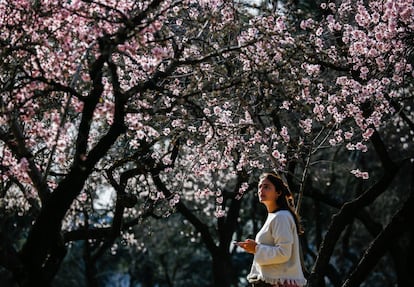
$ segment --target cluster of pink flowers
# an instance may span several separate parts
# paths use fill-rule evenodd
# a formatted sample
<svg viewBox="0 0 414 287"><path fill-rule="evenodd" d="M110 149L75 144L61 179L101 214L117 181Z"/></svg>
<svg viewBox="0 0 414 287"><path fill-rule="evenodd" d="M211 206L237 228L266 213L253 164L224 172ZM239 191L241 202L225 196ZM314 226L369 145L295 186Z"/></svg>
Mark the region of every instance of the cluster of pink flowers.
<svg viewBox="0 0 414 287"><path fill-rule="evenodd" d="M356 176L356 177L364 179L368 179L369 177L369 176L368 172L364 172L359 170L360 169L355 169L357 170L353 170L350 172Z"/></svg>

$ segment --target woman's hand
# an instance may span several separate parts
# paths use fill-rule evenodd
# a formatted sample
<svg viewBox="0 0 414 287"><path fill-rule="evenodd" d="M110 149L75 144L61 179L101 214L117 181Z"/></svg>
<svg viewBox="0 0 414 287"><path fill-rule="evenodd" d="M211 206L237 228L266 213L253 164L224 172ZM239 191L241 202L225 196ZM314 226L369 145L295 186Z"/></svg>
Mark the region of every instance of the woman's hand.
<svg viewBox="0 0 414 287"><path fill-rule="evenodd" d="M247 252L253 254L255 253L255 251L257 244L258 243L251 239L246 239L245 241L239 242L235 242L236 245L242 248Z"/></svg>

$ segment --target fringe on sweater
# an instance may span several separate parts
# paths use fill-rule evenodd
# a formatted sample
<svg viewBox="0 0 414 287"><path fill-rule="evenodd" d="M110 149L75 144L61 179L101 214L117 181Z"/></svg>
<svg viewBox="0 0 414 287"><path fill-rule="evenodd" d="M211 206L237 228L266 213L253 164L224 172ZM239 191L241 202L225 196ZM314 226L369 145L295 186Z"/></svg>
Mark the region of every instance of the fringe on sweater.
<svg viewBox="0 0 414 287"><path fill-rule="evenodd" d="M268 284L268 285L265 286L272 287L301 287L305 286L307 282L306 280L298 279L297 280L293 279L287 279L277 278L279 279L271 278L263 278L263 280L260 280L256 281L257 282L264 282ZM255 284L255 281L252 281L250 283L254 284L253 287ZM259 286L261 285L259 284L258 284Z"/></svg>

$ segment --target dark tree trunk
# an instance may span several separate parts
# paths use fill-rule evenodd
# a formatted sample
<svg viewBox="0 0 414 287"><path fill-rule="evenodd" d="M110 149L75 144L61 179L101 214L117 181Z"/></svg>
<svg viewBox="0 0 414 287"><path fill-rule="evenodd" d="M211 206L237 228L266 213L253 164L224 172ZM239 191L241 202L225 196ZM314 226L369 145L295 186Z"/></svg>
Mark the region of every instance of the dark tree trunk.
<svg viewBox="0 0 414 287"><path fill-rule="evenodd" d="M212 261L213 267L214 287L224 287L237 286L237 282L234 274L234 270L232 262L230 252L218 252L213 255L213 263Z"/></svg>
<svg viewBox="0 0 414 287"><path fill-rule="evenodd" d="M412 226L412 224L414 213L414 197L410 197L406 202L401 210L394 216L392 220L371 244L365 253L357 267L352 274L351 274L343 285L345 287L350 287L359 286L372 270L378 262L391 247L393 240L400 240L407 229L407 226ZM406 286L405 284L400 286Z"/></svg>

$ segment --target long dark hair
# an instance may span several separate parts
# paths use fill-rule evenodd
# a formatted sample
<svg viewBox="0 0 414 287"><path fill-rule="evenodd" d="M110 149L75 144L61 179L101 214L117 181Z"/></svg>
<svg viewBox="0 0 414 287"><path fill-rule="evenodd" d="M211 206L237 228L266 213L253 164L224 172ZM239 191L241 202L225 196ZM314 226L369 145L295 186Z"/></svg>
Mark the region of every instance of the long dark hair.
<svg viewBox="0 0 414 287"><path fill-rule="evenodd" d="M276 201L279 210L288 210L292 215L295 221L297 231L299 235L303 234L304 232L303 228L300 222L300 216L296 213L294 203L293 196L288 186L279 175L271 172L267 172L260 175L260 180L267 179L275 186L276 191L282 192Z"/></svg>

